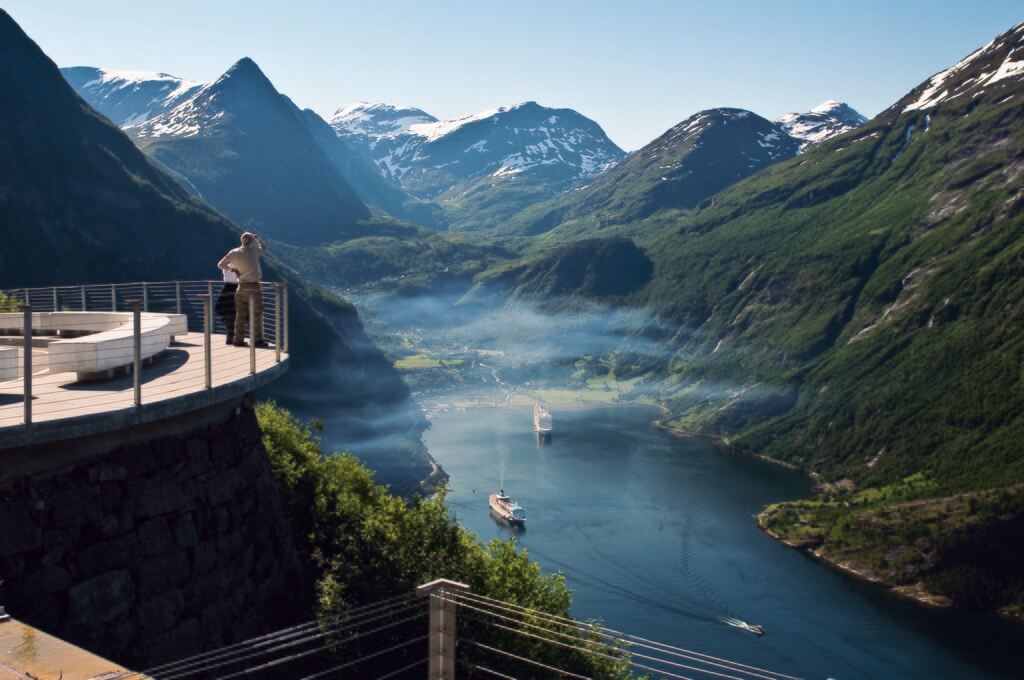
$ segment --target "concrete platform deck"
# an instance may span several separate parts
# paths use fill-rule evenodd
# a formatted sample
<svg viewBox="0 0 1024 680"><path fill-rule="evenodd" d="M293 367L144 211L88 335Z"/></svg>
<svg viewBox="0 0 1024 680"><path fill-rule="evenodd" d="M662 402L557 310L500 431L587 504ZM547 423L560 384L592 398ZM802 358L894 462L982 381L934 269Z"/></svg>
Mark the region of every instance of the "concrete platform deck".
<svg viewBox="0 0 1024 680"><path fill-rule="evenodd" d="M120 677L128 669L90 653L12 618L0 623L0 680L106 680ZM138 674L138 678L146 677Z"/></svg>
<svg viewBox="0 0 1024 680"><path fill-rule="evenodd" d="M282 352L281 363L276 363L274 347L256 349L256 375L250 375L249 347L227 346L223 335L214 335L212 343L212 389L206 389L203 338L202 333L189 333L178 338L163 355L142 371L142 408L135 409L132 376L126 375L98 382L77 382L75 373L51 373L45 368L33 371L32 425L27 427L23 421L23 389L21 379L0 381L0 449L32 445L98 433L162 419L218 403L253 390L275 379L287 370L288 355Z"/></svg>

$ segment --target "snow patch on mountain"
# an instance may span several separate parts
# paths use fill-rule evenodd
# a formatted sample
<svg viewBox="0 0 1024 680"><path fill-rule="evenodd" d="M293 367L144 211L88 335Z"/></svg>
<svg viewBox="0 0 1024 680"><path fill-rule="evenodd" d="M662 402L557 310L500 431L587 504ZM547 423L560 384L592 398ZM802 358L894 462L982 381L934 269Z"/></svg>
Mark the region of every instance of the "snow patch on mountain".
<svg viewBox="0 0 1024 680"><path fill-rule="evenodd" d="M868 119L847 104L836 100L829 100L804 113L791 112L777 118L776 122L780 124L790 136L801 142L801 150L805 150L809 147L863 125Z"/></svg>
<svg viewBox="0 0 1024 680"><path fill-rule="evenodd" d="M393 136L407 132L414 125L431 123L438 121L435 117L419 109L408 106L399 106L381 103L375 104L359 101L338 109L328 121L340 136L358 136L365 137L371 145L375 145L379 137Z"/></svg>
<svg viewBox="0 0 1024 680"><path fill-rule="evenodd" d="M72 67L61 69L62 74L83 98L95 108L123 128L134 127L176 106L204 87L206 83L177 77L166 73L131 70L121 70L92 67Z"/></svg>
<svg viewBox="0 0 1024 680"><path fill-rule="evenodd" d="M990 42L972 53L956 64L932 76L922 88L917 97L902 109L902 113L931 109L946 101L968 94L975 98L985 93L984 88L1008 80L1024 79L1024 36L1017 36L1024 31L1024 24L1020 24L1005 35ZM983 62L979 73L971 75L968 68L979 62ZM998 66L985 59L998 58L999 53L1004 51L1005 55Z"/></svg>
<svg viewBox="0 0 1024 680"><path fill-rule="evenodd" d="M1010 52L997 71L989 78L985 81L984 85L990 85L1005 79L1024 76L1024 51L1019 50L1015 50ZM1015 60L1010 58L1018 54L1022 58Z"/></svg>
<svg viewBox="0 0 1024 680"><path fill-rule="evenodd" d="M470 115L448 120L439 120L416 108L358 102L339 109L330 121L336 133L374 162L384 177L431 198L447 183L453 184L486 176L502 178L540 171L554 183L578 180L602 172L619 161L624 154L607 137L596 123L569 109L550 109L531 102L492 108Z"/></svg>
<svg viewBox="0 0 1024 680"><path fill-rule="evenodd" d="M411 125L408 129L408 133L424 138L428 141L434 141L452 133L465 125L490 118L499 113L508 111L513 107L498 107L460 118L452 120L430 122Z"/></svg>

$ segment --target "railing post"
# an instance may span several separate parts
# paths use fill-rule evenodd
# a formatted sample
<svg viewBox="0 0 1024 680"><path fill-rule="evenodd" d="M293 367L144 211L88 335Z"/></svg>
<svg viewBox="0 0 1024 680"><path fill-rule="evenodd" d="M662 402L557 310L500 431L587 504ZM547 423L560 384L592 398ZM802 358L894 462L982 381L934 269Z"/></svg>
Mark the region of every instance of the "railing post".
<svg viewBox="0 0 1024 680"><path fill-rule="evenodd" d="M24 307L23 328L23 385L24 415L23 419L26 427L32 424L32 310L31 306L26 304Z"/></svg>
<svg viewBox="0 0 1024 680"><path fill-rule="evenodd" d="M418 597L429 597L429 640L428 663L428 680L454 680L456 663L455 653L457 638L456 603L453 598L443 597L447 593L470 592L470 586L445 579L438 579L418 587L416 592Z"/></svg>
<svg viewBox="0 0 1024 680"><path fill-rule="evenodd" d="M52 289L53 311L55 312L59 311L59 297L58 290L55 285Z"/></svg>
<svg viewBox="0 0 1024 680"><path fill-rule="evenodd" d="M213 293L213 284L211 281L207 281L207 299L212 299ZM211 332L215 332L216 324L216 319L211 317Z"/></svg>
<svg viewBox="0 0 1024 680"><path fill-rule="evenodd" d="M280 364L281 358L281 301L282 297L281 284L275 284L275 362Z"/></svg>
<svg viewBox="0 0 1024 680"><path fill-rule="evenodd" d="M283 285L284 323L283 331L284 335L283 344L283 349L286 354L290 353L289 346L289 306L288 285L286 281Z"/></svg>
<svg viewBox="0 0 1024 680"><path fill-rule="evenodd" d="M24 304L26 306L31 306L30 289L26 288L24 290L23 288Z"/></svg>
<svg viewBox="0 0 1024 680"><path fill-rule="evenodd" d="M142 284L143 310L143 311L147 312L149 311L148 298L148 284L144 282Z"/></svg>
<svg viewBox="0 0 1024 680"><path fill-rule="evenodd" d="M248 297L249 303L249 344L250 366L250 375L255 375L256 371L256 355L255 351L256 347L255 337L255 294L250 293Z"/></svg>
<svg viewBox="0 0 1024 680"><path fill-rule="evenodd" d="M80 285L80 289L81 311L87 311L87 296L86 289L84 285Z"/></svg>
<svg viewBox="0 0 1024 680"><path fill-rule="evenodd" d="M136 408L140 408L142 403L141 380L141 315L139 303L137 301L132 304L133 310L133 369L134 391L134 404Z"/></svg>
<svg viewBox="0 0 1024 680"><path fill-rule="evenodd" d="M204 357L205 389L212 389L212 356L211 337L213 318L213 306L212 295L203 299L204 321Z"/></svg>
<svg viewBox="0 0 1024 680"><path fill-rule="evenodd" d="M181 285L181 281L175 281L176 312L177 314L181 314L182 312Z"/></svg>
<svg viewBox="0 0 1024 680"><path fill-rule="evenodd" d="M116 284L111 284L111 311L117 312L117 297Z"/></svg>

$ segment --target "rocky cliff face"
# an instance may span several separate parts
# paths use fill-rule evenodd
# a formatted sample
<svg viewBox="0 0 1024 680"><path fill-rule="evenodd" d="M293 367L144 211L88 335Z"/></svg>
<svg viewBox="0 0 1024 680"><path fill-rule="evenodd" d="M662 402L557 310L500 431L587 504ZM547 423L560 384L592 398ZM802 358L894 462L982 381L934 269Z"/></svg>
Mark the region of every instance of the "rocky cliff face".
<svg viewBox="0 0 1024 680"><path fill-rule="evenodd" d="M65 452L82 442L66 442L60 447L2 453L38 460L31 473L0 481L0 602L19 618L121 663L143 667L236 642L279 627L291 617L298 567L289 531L251 404L240 403L225 406L217 413L164 424L149 437L118 434L118 439L134 442L107 448L94 442L98 455L69 463Z"/></svg>

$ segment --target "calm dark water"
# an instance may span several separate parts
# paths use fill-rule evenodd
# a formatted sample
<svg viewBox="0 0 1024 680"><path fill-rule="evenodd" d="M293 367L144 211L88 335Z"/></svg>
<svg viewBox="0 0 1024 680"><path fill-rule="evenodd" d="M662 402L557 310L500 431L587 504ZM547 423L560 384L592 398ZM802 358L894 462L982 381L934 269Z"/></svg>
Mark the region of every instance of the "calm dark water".
<svg viewBox="0 0 1024 680"><path fill-rule="evenodd" d="M961 613L925 609L850 578L770 539L757 529L752 516L768 503L809 493L803 476L762 462L719 453L704 441L674 437L650 427L655 413L647 408L611 408L555 413L556 432L550 445L539 445L532 429L531 411L512 408L477 408L437 413L424 439L431 453L451 476L449 502L460 522L485 540L514 536L547 571L562 571L574 592L574 615L601 619L608 627L806 678L972 678L1023 677L1024 626ZM515 533L488 513L487 494L501 485L527 509L527 530ZM726 616L764 625L767 634L759 638L721 623Z"/></svg>

